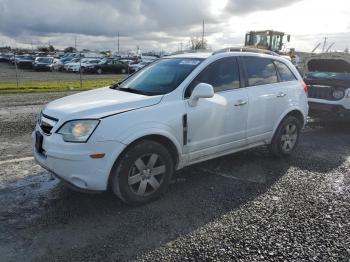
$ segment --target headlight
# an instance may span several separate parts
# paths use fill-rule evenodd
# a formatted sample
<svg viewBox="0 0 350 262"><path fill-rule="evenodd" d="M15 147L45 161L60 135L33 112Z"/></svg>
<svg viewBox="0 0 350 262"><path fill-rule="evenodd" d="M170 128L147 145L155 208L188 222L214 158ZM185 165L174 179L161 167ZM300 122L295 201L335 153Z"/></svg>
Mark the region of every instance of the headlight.
<svg viewBox="0 0 350 262"><path fill-rule="evenodd" d="M74 120L67 122L56 132L62 135L64 141L67 142L87 142L87 141L93 132L96 128L100 121L98 120Z"/></svg>
<svg viewBox="0 0 350 262"><path fill-rule="evenodd" d="M333 92L333 97L338 100L342 99L345 95L345 91L341 89L335 89Z"/></svg>

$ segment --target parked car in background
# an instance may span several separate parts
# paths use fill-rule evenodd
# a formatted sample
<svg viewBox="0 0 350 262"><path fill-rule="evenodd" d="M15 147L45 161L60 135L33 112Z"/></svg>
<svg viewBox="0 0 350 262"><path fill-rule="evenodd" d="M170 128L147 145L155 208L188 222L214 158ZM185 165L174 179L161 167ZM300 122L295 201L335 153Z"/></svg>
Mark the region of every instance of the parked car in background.
<svg viewBox="0 0 350 262"><path fill-rule="evenodd" d="M86 66L85 68L85 72L98 73L96 74L111 73L118 73L125 74L129 72L129 66L126 64L122 63L119 59L110 58L106 58L101 60L98 64Z"/></svg>
<svg viewBox="0 0 350 262"><path fill-rule="evenodd" d="M137 64L133 64L129 66L130 68L130 72L135 72L146 66L152 62L149 61L143 61Z"/></svg>
<svg viewBox="0 0 350 262"><path fill-rule="evenodd" d="M2 53L4 54L0 54L0 62L9 62L10 61L10 57L14 55L7 53Z"/></svg>
<svg viewBox="0 0 350 262"><path fill-rule="evenodd" d="M64 63L63 67L64 71L69 72L69 71L71 72L73 71L72 68L75 64L80 62L80 58L75 58L70 61L66 61L66 63Z"/></svg>
<svg viewBox="0 0 350 262"><path fill-rule="evenodd" d="M166 189L175 170L200 162L254 147L267 145L273 154L281 157L291 155L297 147L301 129L305 124L308 111L306 88L301 76L291 62L280 57L246 52L225 52L216 54L206 53L195 53L172 56L158 60L115 85L68 96L52 102L45 106L33 133L33 150L35 158L39 164L70 185L77 188L92 191L104 191L110 188L120 199L130 204L142 204L158 198Z"/></svg>
<svg viewBox="0 0 350 262"><path fill-rule="evenodd" d="M63 66L63 65L60 60L52 57L37 57L33 63L33 69L36 71L58 71L62 70Z"/></svg>
<svg viewBox="0 0 350 262"><path fill-rule="evenodd" d="M67 54L63 56L60 60L63 64L65 64L73 60L74 59L78 59L82 57L83 57L83 55L79 53L67 53Z"/></svg>
<svg viewBox="0 0 350 262"><path fill-rule="evenodd" d="M17 67L20 68L32 69L33 67L33 63L35 59L35 57L31 55L21 55L16 59Z"/></svg>
<svg viewBox="0 0 350 262"><path fill-rule="evenodd" d="M100 59L92 58L89 58L85 59L80 63L76 63L72 68L73 72L77 72L75 73L82 71L80 72L85 73L85 68L88 66L96 65L102 60Z"/></svg>
<svg viewBox="0 0 350 262"><path fill-rule="evenodd" d="M305 60L304 70L305 72L304 80L308 87L308 98L310 109L310 116L330 121L346 120L350 121L350 54L344 53L325 53L321 54L313 55Z"/></svg>

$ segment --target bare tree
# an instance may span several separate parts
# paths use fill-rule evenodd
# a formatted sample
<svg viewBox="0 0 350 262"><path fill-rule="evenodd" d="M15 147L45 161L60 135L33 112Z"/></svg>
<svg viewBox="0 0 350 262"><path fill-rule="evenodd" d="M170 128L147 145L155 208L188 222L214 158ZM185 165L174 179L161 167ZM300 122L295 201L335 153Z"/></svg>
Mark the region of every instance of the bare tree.
<svg viewBox="0 0 350 262"><path fill-rule="evenodd" d="M202 40L201 38L195 37L191 37L190 40L190 49L193 50L199 50L203 49L204 50L208 48L207 40Z"/></svg>

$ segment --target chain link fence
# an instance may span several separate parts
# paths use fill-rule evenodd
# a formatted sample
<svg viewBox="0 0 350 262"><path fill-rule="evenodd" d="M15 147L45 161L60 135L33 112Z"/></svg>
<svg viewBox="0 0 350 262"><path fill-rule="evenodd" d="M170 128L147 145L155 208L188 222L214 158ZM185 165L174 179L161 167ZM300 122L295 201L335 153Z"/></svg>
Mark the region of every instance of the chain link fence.
<svg viewBox="0 0 350 262"><path fill-rule="evenodd" d="M24 59L20 59L20 54L13 53L11 56L0 60L0 94L13 93L25 93L46 92L69 91L81 91L110 85L119 81L128 76L130 72L128 65L122 73L112 73L100 72L100 75L96 72L82 72L85 70L78 70L74 72L68 71L66 70L60 60L56 59L57 64L53 64L44 68L35 68L32 61ZM78 63L79 69L82 68L81 59Z"/></svg>

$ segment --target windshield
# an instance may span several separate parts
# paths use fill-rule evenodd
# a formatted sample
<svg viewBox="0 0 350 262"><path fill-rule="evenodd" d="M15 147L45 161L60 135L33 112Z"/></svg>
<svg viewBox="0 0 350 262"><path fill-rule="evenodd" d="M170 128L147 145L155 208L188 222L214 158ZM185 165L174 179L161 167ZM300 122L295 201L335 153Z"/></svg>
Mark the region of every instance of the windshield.
<svg viewBox="0 0 350 262"><path fill-rule="evenodd" d="M166 94L172 91L178 87L182 82L204 59L190 58L171 58L169 59L162 59L155 62L145 67L128 78L120 84L120 89L129 89L129 91L146 95L159 95Z"/></svg>
<svg viewBox="0 0 350 262"><path fill-rule="evenodd" d="M37 62L44 63L52 63L53 59L51 58L37 58Z"/></svg>

